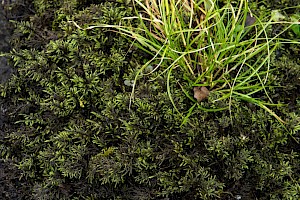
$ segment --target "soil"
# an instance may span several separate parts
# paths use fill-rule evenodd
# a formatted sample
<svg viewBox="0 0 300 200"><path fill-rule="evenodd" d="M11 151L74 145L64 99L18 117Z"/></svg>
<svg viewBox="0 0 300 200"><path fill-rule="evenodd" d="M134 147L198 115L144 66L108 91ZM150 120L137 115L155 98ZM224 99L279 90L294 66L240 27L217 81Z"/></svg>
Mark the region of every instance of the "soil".
<svg viewBox="0 0 300 200"><path fill-rule="evenodd" d="M18 191L13 183L15 178L9 174L9 164L5 163L0 159L0 199L21 199L18 197L22 197L18 194ZM10 46L9 41L11 33L11 27L4 8L7 3L12 3L7 1L2 1L0 4L0 54L5 53L10 51ZM0 56L0 84L1 84L8 80L12 72L12 68L9 66L7 58ZM4 105L3 101L0 97L0 134L4 134L2 130L3 124L5 120L5 113L6 109Z"/></svg>
<svg viewBox="0 0 300 200"><path fill-rule="evenodd" d="M0 52L7 52L10 50L9 43L9 39L11 31L5 11L4 6L4 4L1 4L0 7L0 48ZM11 72L12 71L7 62L7 59L4 57L0 57L0 83L2 83L6 81L10 76Z"/></svg>

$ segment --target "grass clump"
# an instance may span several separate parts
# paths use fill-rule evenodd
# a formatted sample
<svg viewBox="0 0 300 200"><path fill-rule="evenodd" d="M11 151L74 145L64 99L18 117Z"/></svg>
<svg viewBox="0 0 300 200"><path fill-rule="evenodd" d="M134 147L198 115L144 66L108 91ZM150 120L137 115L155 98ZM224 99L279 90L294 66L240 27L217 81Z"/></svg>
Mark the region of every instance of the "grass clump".
<svg viewBox="0 0 300 200"><path fill-rule="evenodd" d="M295 41L281 40L280 36L298 22L278 21L278 17L273 14L258 17L252 13L246 0L235 3L223 3L211 1L183 1L165 0L161 1L151 0L141 1L135 0L137 17L124 18L124 20L137 19L139 23L138 27L131 26L107 25L93 26L86 29L100 27L115 28L122 34L134 40L134 45L153 57L139 69L134 79L131 100L133 100L135 89L138 79L142 76L151 74L160 69L158 76L167 73L167 90L171 101L174 107L186 120L195 108L213 112L227 109L231 110L231 104L241 100L261 107L283 124L286 123L270 108L284 106L279 102L273 102L268 93L274 86L269 78L274 69L270 67L270 56L278 48L281 43L300 43ZM176 78L175 87L180 86L183 92L194 104L186 114L184 110L178 110L173 99L170 83L170 78ZM195 98L191 92L194 87L194 93L200 87L208 89L210 94L208 103L201 102L207 95L202 98ZM281 23L287 25L277 35L270 37L268 33L271 24Z"/></svg>

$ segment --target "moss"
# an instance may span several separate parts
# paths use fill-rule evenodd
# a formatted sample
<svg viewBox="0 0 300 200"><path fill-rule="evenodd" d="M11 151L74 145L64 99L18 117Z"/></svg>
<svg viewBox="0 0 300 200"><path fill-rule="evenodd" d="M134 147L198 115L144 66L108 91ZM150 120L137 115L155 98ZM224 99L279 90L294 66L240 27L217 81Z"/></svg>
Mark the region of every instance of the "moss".
<svg viewBox="0 0 300 200"><path fill-rule="evenodd" d="M282 56L278 58L274 55L272 59L272 66L278 70L271 77L275 87L270 98L290 105L278 109L279 115L289 123L288 127L284 127L264 110L244 102L234 102L231 109L232 121L229 111L212 113L196 110L191 114L186 123L182 123L182 116L175 111L166 91L166 77L162 76L151 82L160 72L139 79L135 94L135 100L129 109L131 90L131 85L125 84L125 80L132 80L137 70L144 62L143 54L130 46L131 42L120 35L103 29L82 30L67 21L72 20L83 26L93 25L97 23L120 23L122 17L134 15L129 4L112 2L101 3L82 1L37 1L33 2L37 12L30 20L17 22L13 43L15 50L11 52L11 60L15 68L15 73L8 83L1 86L1 97L7 107L7 120L0 135L1 159L9 166L16 166L6 175L20 180L17 187L24 199L219 199L233 199L237 194L246 199L299 199L299 107L299 60L289 54L300 49L296 46L290 46L281 51ZM173 82L171 89L175 103L180 111L185 112L193 105L172 78ZM39 19L50 19L42 25ZM216 105L208 99L204 104Z"/></svg>

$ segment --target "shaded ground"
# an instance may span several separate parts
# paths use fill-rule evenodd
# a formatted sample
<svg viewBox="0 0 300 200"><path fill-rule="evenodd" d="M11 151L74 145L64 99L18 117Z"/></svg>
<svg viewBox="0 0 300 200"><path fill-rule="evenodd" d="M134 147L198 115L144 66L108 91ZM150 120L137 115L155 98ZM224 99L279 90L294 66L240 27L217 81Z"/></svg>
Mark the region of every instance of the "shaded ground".
<svg viewBox="0 0 300 200"><path fill-rule="evenodd" d="M13 182L13 177L10 177L9 172L11 169L8 165L4 163L0 159L0 199L20 199L20 194L19 196L18 191L16 188L13 183L18 183L14 181ZM7 16L4 9L4 4L7 1L3 1L0 5L0 52L7 52L10 50L9 43L9 39L11 34L11 30L9 25ZM7 59L4 57L0 57L0 83L4 82L9 78L12 71L13 70L9 67ZM5 112L6 110L3 102L1 98L0 100L0 129L2 129L5 118ZM1 130L0 134L3 134Z"/></svg>
<svg viewBox="0 0 300 200"><path fill-rule="evenodd" d="M0 52L5 52L9 51L9 44L10 30L8 22L8 20L6 17L6 13L5 13L3 5L0 5L0 28L1 26L0 33ZM3 57L0 57L0 83L2 83L7 80L11 72L11 68L9 67L7 63L7 59Z"/></svg>
<svg viewBox="0 0 300 200"><path fill-rule="evenodd" d="M4 8L5 4L4 0L1 5L0 3L0 53L3 52L7 52L10 50L9 43L9 39L11 34L11 29L9 25L8 19ZM12 70L9 66L6 58L0 56L0 83L2 83L6 81L9 77L12 71ZM2 127L3 126L4 116L5 109L3 105L2 99L0 99L0 127ZM1 175L1 171L0 173Z"/></svg>

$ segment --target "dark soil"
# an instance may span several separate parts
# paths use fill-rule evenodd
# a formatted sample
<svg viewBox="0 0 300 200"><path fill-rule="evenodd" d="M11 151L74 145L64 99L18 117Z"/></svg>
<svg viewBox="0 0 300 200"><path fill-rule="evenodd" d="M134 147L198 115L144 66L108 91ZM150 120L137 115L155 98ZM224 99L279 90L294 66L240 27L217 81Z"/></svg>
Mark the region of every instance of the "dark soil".
<svg viewBox="0 0 300 200"><path fill-rule="evenodd" d="M4 5L0 5L0 28L1 26L0 33L0 52L8 52L10 48L9 45L9 38L11 34L11 29L8 22L8 17L7 19L5 11L4 9ZM7 63L7 59L4 57L0 57L0 83L2 83L8 79L11 73L11 69L8 65Z"/></svg>

